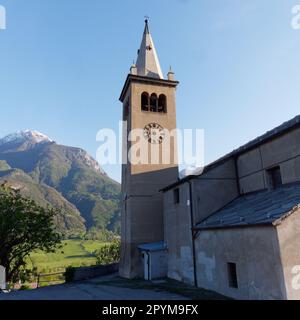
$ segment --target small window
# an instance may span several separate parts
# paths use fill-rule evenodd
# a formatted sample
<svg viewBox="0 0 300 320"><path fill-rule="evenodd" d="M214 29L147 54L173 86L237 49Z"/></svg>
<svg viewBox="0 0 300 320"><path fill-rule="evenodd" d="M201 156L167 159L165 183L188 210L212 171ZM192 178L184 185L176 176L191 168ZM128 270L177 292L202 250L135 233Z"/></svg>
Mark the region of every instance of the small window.
<svg viewBox="0 0 300 320"><path fill-rule="evenodd" d="M234 263L228 263L227 265L228 269L228 273L229 287L234 288L238 288L238 282L237 277L236 264Z"/></svg>
<svg viewBox="0 0 300 320"><path fill-rule="evenodd" d="M180 195L179 188L175 189L173 191L174 200L174 204L179 204L180 202Z"/></svg>
<svg viewBox="0 0 300 320"><path fill-rule="evenodd" d="M267 173L268 171L269 186L274 189L278 188L278 187L282 186L282 179L280 167L279 166L268 170Z"/></svg>

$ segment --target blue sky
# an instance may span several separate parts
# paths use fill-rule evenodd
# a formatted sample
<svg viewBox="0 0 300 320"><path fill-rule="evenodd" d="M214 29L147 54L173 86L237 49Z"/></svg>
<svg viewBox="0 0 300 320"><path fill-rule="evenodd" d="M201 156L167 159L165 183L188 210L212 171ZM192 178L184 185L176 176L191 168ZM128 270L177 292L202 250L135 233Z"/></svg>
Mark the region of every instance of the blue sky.
<svg viewBox="0 0 300 320"><path fill-rule="evenodd" d="M213 160L300 113L300 54L300 30L291 29L292 9L300 0L109 0L0 0L0 4L7 8L7 29L0 32L0 103L1 117L0 136L24 129L33 129L43 132L59 143L85 148L94 157L99 143L95 142L98 129L107 128L117 129L121 113L121 105L118 98L130 66L140 45L146 14L150 16L150 27L164 73L172 66L180 83L177 95L177 120L179 128L203 128L205 132L205 163ZM120 180L120 166L105 166L105 170L115 179Z"/></svg>

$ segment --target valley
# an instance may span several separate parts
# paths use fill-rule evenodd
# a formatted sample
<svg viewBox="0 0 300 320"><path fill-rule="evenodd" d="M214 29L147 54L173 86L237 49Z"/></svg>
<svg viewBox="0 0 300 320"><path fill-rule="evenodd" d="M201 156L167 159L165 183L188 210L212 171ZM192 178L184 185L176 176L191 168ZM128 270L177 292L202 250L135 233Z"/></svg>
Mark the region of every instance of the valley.
<svg viewBox="0 0 300 320"><path fill-rule="evenodd" d="M70 266L75 267L87 266L91 266L96 264L96 258L94 252L102 247L105 243L100 241L88 240L66 240L62 242L64 247L56 251L58 252L52 253L36 252L32 253L29 259L27 265L30 269L34 267L37 268L37 273L41 273L45 274L59 272L63 272L65 268Z"/></svg>
<svg viewBox="0 0 300 320"><path fill-rule="evenodd" d="M35 268L38 274L46 274L58 272L64 272L66 267L92 266L96 264L96 258L93 251L100 249L107 242L111 241L120 231L120 184L107 176L96 160L91 157L84 149L59 144L40 132L27 130L17 132L0 139L0 184L5 184L14 189L18 189L24 197L32 199L42 207L52 207L58 209L59 213L54 220L56 229L63 235L63 248L54 253L35 252L31 254L26 267L30 269Z"/></svg>

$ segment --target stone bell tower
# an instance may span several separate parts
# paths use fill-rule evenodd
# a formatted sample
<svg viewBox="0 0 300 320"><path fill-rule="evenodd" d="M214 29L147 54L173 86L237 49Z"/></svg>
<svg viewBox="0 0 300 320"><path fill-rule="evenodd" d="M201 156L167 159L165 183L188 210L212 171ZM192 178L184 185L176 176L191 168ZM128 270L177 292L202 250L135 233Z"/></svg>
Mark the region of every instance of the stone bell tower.
<svg viewBox="0 0 300 320"><path fill-rule="evenodd" d="M120 100L123 104L123 120L126 124L123 129L123 159L127 159L127 164L122 165L122 203L121 234L122 242L121 249L120 276L128 278L134 278L142 275L142 261L137 245L148 243L164 241L163 201L160 189L169 184L174 183L178 179L177 146L176 134L170 136L168 132L176 130L176 102L175 93L178 82L174 80L174 75L171 70L168 74L168 78L164 79L154 44L149 30L148 21L146 19L144 33L136 64L132 66L121 93ZM132 132L135 128L142 136L134 140ZM145 147L138 151L134 149L140 141ZM137 155L147 161L135 161L131 160ZM169 161L163 160L163 154L167 154L170 154Z"/></svg>

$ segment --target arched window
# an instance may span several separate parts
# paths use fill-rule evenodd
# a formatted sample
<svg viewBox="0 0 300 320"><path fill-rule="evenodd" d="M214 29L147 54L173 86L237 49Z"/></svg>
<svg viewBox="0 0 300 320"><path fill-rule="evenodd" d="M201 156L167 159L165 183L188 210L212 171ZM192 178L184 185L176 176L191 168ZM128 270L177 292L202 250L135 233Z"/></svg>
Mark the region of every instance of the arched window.
<svg viewBox="0 0 300 320"><path fill-rule="evenodd" d="M144 111L149 111L149 94L147 92L143 92L145 93L142 93L141 100L141 109Z"/></svg>
<svg viewBox="0 0 300 320"><path fill-rule="evenodd" d="M158 102L157 95L154 93L153 93L150 98L150 111L155 112L157 112L158 106Z"/></svg>
<svg viewBox="0 0 300 320"><path fill-rule="evenodd" d="M163 94L162 93L159 97L158 102L158 112L166 113L167 111L167 99L165 95Z"/></svg>

